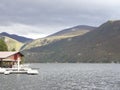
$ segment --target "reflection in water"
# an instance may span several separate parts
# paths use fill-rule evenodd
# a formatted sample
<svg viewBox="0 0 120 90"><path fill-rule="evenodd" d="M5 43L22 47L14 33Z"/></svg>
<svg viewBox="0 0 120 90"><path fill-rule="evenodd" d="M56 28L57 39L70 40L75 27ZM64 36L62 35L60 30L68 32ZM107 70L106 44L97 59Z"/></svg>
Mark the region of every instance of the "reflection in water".
<svg viewBox="0 0 120 90"><path fill-rule="evenodd" d="M0 74L0 90L120 90L120 72L119 67L120 69L120 64L31 64L31 67L37 68L39 71L39 75L31 75L21 74L23 75L18 74L14 74L6 75Z"/></svg>

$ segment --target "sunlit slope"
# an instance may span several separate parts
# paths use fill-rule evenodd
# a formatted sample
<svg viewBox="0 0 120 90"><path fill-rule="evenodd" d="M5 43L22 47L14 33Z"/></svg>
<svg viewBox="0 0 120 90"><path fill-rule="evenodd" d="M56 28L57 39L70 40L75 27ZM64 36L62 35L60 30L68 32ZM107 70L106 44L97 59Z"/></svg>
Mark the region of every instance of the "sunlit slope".
<svg viewBox="0 0 120 90"><path fill-rule="evenodd" d="M100 62L98 63L103 62L120 62L120 22L119 20L117 21L109 21L103 24L99 27L92 31L85 34L81 36L78 36L70 38L60 40L49 44L41 47L38 47L27 50L22 53L26 54L26 56L25 57L27 61L32 62L97 62L95 63Z"/></svg>
<svg viewBox="0 0 120 90"><path fill-rule="evenodd" d="M24 44L20 42L11 38L4 36L2 37L1 37L6 43L8 47L9 52L10 51L19 51L20 49L23 45Z"/></svg>
<svg viewBox="0 0 120 90"><path fill-rule="evenodd" d="M33 48L40 46L43 46L51 43L54 42L67 38L75 37L76 36L83 35L88 32L95 29L95 27L83 25L78 25L80 26L77 26L70 28L62 30L47 37L34 40L32 42L25 44L22 48L22 50Z"/></svg>

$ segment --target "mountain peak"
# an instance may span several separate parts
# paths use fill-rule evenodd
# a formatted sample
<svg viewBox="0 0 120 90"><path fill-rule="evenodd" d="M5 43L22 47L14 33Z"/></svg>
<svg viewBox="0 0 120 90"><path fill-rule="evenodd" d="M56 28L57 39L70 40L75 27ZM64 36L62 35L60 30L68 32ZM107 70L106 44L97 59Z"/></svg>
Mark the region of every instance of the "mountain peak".
<svg viewBox="0 0 120 90"><path fill-rule="evenodd" d="M0 36L7 36L8 37L16 40L23 43L28 42L33 40L34 39L24 37L22 36L17 35L13 34L10 34L6 32L2 32L1 34L0 32Z"/></svg>
<svg viewBox="0 0 120 90"><path fill-rule="evenodd" d="M96 27L85 25L78 25L76 26L62 30L51 35L49 36L62 36L60 35L67 36L65 35L69 36L67 35L74 35L72 34L76 35L74 34L80 34L81 32L85 32L86 34L86 31L90 31L95 29Z"/></svg>
<svg viewBox="0 0 120 90"><path fill-rule="evenodd" d="M111 23L116 22L120 22L120 20L108 20L108 22L113 22Z"/></svg>
<svg viewBox="0 0 120 90"><path fill-rule="evenodd" d="M2 35L9 35L9 34L5 32L1 32L3 33L0 33Z"/></svg>
<svg viewBox="0 0 120 90"><path fill-rule="evenodd" d="M109 20L104 24L109 24L116 25L120 25L120 20Z"/></svg>

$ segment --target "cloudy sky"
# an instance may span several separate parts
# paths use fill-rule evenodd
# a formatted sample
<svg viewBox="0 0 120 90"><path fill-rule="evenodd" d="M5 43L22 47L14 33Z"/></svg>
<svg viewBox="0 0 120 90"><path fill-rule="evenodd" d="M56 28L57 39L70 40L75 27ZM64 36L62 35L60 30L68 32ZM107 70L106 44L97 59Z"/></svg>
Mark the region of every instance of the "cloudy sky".
<svg viewBox="0 0 120 90"><path fill-rule="evenodd" d="M12 34L16 34L28 37L35 38L39 38L48 35L66 28L72 27L78 25L87 25L98 26L108 20L113 20L120 19L120 0L0 0L0 32L7 32Z"/></svg>

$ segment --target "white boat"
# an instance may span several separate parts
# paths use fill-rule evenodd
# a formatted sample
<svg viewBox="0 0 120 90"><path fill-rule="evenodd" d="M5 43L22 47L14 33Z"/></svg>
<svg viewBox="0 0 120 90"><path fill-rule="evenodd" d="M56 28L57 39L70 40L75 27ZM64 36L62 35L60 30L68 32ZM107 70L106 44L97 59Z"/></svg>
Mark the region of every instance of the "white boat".
<svg viewBox="0 0 120 90"><path fill-rule="evenodd" d="M3 73L7 70L5 68L0 68L0 73Z"/></svg>
<svg viewBox="0 0 120 90"><path fill-rule="evenodd" d="M12 68L10 69L11 68L7 69L3 72L5 75L12 74L24 74L33 75L37 75L38 73L38 71L36 70L34 70L30 68L28 69L24 68L20 68L19 70L16 68Z"/></svg>
<svg viewBox="0 0 120 90"><path fill-rule="evenodd" d="M19 59L17 65L18 66L16 66L12 68L0 68L0 73L7 75L10 74L24 74L33 75L37 75L39 72L36 70L32 69L28 67L24 67L23 65L20 65ZM22 67L21 68L21 66L22 66Z"/></svg>
<svg viewBox="0 0 120 90"><path fill-rule="evenodd" d="M6 75L10 74L10 71L5 71L4 74Z"/></svg>
<svg viewBox="0 0 120 90"><path fill-rule="evenodd" d="M30 68L27 72L27 74L32 75L37 75L38 73L38 71L37 70L33 70L31 69L30 71Z"/></svg>

